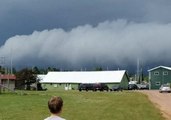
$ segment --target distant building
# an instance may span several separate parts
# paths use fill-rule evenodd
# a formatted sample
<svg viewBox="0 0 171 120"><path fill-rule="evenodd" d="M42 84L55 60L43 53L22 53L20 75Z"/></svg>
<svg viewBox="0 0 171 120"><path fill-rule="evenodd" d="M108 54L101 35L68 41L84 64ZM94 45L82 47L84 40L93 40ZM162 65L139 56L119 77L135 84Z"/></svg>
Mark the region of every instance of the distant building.
<svg viewBox="0 0 171 120"><path fill-rule="evenodd" d="M167 84L169 83L170 85L171 81L171 67L162 66L158 66L158 67L153 68L149 70L148 69L149 75L149 79L150 89L159 89L159 87L163 84Z"/></svg>
<svg viewBox="0 0 171 120"><path fill-rule="evenodd" d="M15 75L1 74L0 77L0 82L1 88L0 86L1 91L3 91L7 89L14 90L15 86L16 76Z"/></svg>
<svg viewBox="0 0 171 120"><path fill-rule="evenodd" d="M119 70L115 71L81 71L63 72L48 72L48 74L44 76L42 80L39 82L46 84L66 84L66 86L73 84L88 83L104 83L112 85L117 84L119 84L122 88L127 89L128 89L128 85L129 79L127 74L125 70Z"/></svg>

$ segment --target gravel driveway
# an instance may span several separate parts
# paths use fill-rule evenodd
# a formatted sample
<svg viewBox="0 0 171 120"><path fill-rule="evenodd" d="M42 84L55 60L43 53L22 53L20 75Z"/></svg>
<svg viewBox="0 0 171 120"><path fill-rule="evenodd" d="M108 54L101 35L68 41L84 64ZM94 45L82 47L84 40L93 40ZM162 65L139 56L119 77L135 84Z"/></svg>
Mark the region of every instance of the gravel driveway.
<svg viewBox="0 0 171 120"><path fill-rule="evenodd" d="M149 98L154 104L155 105L161 110L161 112L166 119L167 120L171 120L171 93L159 93L159 91L157 90L141 90L143 91L139 91L141 92L147 95L148 95Z"/></svg>

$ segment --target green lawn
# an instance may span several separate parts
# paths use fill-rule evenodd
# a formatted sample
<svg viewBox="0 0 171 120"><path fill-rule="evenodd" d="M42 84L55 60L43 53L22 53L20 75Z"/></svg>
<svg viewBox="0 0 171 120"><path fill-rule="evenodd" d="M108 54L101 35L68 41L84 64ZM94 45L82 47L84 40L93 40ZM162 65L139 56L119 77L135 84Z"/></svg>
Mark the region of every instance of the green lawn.
<svg viewBox="0 0 171 120"><path fill-rule="evenodd" d="M0 120L42 120L50 115L47 106L47 102L49 98L53 95L61 96L64 101L64 106L62 116L68 120L165 120L161 115L159 110L154 107L149 101L146 96L140 93L136 92L129 91L119 92L90 92L92 91L86 92L80 92L76 90L70 91L57 90L55 91L46 91L40 92L34 91L28 92L30 91L19 92L19 94L6 93L0 94Z"/></svg>

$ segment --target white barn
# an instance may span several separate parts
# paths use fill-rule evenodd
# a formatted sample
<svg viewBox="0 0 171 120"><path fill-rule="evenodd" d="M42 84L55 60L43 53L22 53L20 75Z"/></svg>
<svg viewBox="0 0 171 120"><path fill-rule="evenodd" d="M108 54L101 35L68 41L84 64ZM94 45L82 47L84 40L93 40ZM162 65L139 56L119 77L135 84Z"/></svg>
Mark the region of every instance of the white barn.
<svg viewBox="0 0 171 120"><path fill-rule="evenodd" d="M129 80L128 76L125 70L119 70L117 71L80 71L62 72L48 72L48 74L44 76L42 80L39 82L46 84L53 84L51 83L60 84L72 84L89 83L98 83L115 84L120 84L123 88L127 89L128 84Z"/></svg>

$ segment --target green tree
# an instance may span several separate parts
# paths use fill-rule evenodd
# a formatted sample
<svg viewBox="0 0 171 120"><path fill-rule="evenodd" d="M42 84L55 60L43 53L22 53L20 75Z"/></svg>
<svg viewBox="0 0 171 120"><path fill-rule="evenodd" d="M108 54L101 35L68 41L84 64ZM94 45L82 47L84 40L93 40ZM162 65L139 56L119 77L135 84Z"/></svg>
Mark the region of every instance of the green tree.
<svg viewBox="0 0 171 120"><path fill-rule="evenodd" d="M102 67L97 67L96 66L95 71L102 71L103 70Z"/></svg>
<svg viewBox="0 0 171 120"><path fill-rule="evenodd" d="M54 67L49 67L46 69L47 73L50 71L59 71L61 70Z"/></svg>
<svg viewBox="0 0 171 120"><path fill-rule="evenodd" d="M40 73L41 74L47 74L47 70L42 68L39 69Z"/></svg>
<svg viewBox="0 0 171 120"><path fill-rule="evenodd" d="M53 71L60 71L60 69L54 68L53 67Z"/></svg>
<svg viewBox="0 0 171 120"><path fill-rule="evenodd" d="M35 74L40 74L40 72L39 68L35 66L35 67L32 68L32 70L34 73Z"/></svg>
<svg viewBox="0 0 171 120"><path fill-rule="evenodd" d="M0 72L1 74L5 74L5 68L1 66L0 67Z"/></svg>
<svg viewBox="0 0 171 120"><path fill-rule="evenodd" d="M26 86L26 90L30 90L31 87L30 86L31 84L36 82L37 77L35 73L34 75L34 71L33 73L32 69L25 68L21 70L16 73L16 76L18 84L17 87L22 88L20 89L24 88L25 84Z"/></svg>
<svg viewBox="0 0 171 120"><path fill-rule="evenodd" d="M17 72L15 68L12 68L12 73L15 74L17 73L15 72Z"/></svg>

